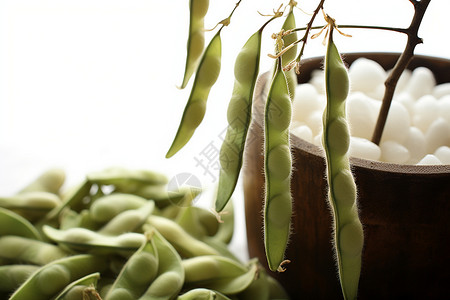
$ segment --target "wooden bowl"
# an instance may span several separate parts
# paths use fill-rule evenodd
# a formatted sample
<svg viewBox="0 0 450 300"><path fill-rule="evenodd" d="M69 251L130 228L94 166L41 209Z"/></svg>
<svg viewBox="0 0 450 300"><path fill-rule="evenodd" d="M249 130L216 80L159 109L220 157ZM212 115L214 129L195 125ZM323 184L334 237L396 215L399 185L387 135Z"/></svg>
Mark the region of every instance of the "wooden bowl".
<svg viewBox="0 0 450 300"><path fill-rule="evenodd" d="M358 299L443 299L450 296L448 285L450 270L450 227L448 223L450 208L450 165L430 166L401 165L351 158L351 162L358 190L358 200L365 238ZM333 256L331 238L332 218L327 202L327 185L325 177L325 160L322 149L291 134L293 162L292 190L294 211L292 221L292 233L286 255L291 261L284 273L270 273L282 283L293 299L342 299L336 266ZM263 242L262 215L264 188L263 163L263 92L268 76L264 75L259 78L255 94L254 121L250 130L245 154L244 191L249 257L258 257L262 263L266 264ZM417 55L409 65L410 70L423 65L433 71L438 83L450 82L450 60ZM349 65L360 56L375 60L388 70L393 67L399 55L395 53L353 53L344 55L344 60ZM311 71L322 67L322 58L304 59L298 82L307 82L310 78Z"/></svg>

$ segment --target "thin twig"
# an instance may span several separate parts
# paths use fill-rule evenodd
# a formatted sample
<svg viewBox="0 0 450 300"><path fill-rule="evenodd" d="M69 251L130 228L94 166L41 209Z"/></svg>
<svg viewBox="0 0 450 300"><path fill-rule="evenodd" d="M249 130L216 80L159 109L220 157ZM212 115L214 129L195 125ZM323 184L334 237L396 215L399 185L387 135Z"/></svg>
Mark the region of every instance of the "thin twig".
<svg viewBox="0 0 450 300"><path fill-rule="evenodd" d="M308 37L314 21L320 10L323 9L323 5L325 1L326 0L321 0L320 2L314 11L312 16L309 22L308 22L304 36L299 40L303 41L302 46L298 55L295 61L297 66L296 69L296 73L299 74L299 66L301 58L303 55L304 49L307 42Z"/></svg>
<svg viewBox="0 0 450 300"><path fill-rule="evenodd" d="M401 75L408 65L414 55L414 50L417 45L423 42L421 38L418 37L418 31L422 20L430 0L423 0L419 1L409 0L413 3L415 12L410 26L407 28L406 33L408 37L406 47L396 63L390 74L385 82L385 91L380 111L372 138L372 143L379 144L381 139L394 93L398 81Z"/></svg>

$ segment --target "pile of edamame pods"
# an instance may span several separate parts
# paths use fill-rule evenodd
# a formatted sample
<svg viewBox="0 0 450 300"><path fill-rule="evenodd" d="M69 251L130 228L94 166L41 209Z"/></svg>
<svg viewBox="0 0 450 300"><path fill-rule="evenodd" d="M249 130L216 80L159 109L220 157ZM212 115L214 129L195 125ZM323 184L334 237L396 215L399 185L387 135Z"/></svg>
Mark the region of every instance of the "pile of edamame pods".
<svg viewBox="0 0 450 300"><path fill-rule="evenodd" d="M79 185L69 189L63 188L66 173L59 169L49 169L13 196L0 197L0 298L14 300L111 299L261 299L289 299L277 281L267 275L257 260L242 262L228 249L234 231L233 203L229 202L221 219L207 209L193 205L193 200L201 191L180 188L176 191L168 191L167 178L161 173L145 170L133 170L121 168L111 168L103 171L89 173Z"/></svg>

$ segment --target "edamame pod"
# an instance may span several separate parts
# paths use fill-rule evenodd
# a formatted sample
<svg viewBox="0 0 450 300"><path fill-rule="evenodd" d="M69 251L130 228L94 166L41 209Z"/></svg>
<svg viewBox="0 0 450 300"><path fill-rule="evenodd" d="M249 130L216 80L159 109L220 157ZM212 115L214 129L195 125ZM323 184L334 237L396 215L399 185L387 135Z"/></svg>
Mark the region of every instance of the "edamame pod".
<svg viewBox="0 0 450 300"><path fill-rule="evenodd" d="M189 80L197 67L200 58L203 51L204 45L204 18L208 10L209 4L209 0L189 0L190 15L189 34L187 45L187 50L186 63L184 75L182 83L180 87L181 89L185 88Z"/></svg>
<svg viewBox="0 0 450 300"><path fill-rule="evenodd" d="M94 273L90 274L72 282L66 287L63 290L59 295L54 298L54 300L78 300L82 299L83 300L98 299L99 295L96 289L97 284L100 277L99 271Z"/></svg>
<svg viewBox="0 0 450 300"><path fill-rule="evenodd" d="M126 300L128 295L130 299L138 299L146 290L153 281L157 275L159 262L158 255L156 248L155 243L151 237L128 259L128 260L104 298L106 300Z"/></svg>
<svg viewBox="0 0 450 300"><path fill-rule="evenodd" d="M133 209L137 209L147 204L149 202L142 197L129 194L121 193L114 193L112 194L103 196L99 198L94 202L92 204L89 211L92 219L97 222L104 223L112 219L121 213L125 211Z"/></svg>
<svg viewBox="0 0 450 300"><path fill-rule="evenodd" d="M227 115L228 125L227 132L220 151L220 163L221 167L219 177L219 181L215 205L215 209L219 212L223 210L234 192L239 176L242 165L244 149L248 130L250 126L252 111L252 103L255 84L259 74L259 70L262 32L265 27L273 18L267 22L256 32L249 38L242 48L236 59L234 69L235 80L232 95L228 107Z"/></svg>
<svg viewBox="0 0 450 300"><path fill-rule="evenodd" d="M233 295L244 291L254 280L258 268L255 261L251 262L248 267L232 259L221 256L210 255L208 256L200 256L183 260L182 264L185 271L185 288L195 288L202 287L218 291L226 295Z"/></svg>
<svg viewBox="0 0 450 300"><path fill-rule="evenodd" d="M48 238L55 242L75 251L84 251L88 253L97 254L114 253L124 251L136 251L145 241L145 237L143 234L131 232L124 233L120 235L114 236L105 235L100 233L83 228L72 228L65 230L59 230L44 224L43 231Z"/></svg>
<svg viewBox="0 0 450 300"><path fill-rule="evenodd" d="M37 240L18 236L2 236L0 239L0 257L9 259L13 261L38 265L44 265L58 259L68 256L69 252L62 249L52 244Z"/></svg>
<svg viewBox="0 0 450 300"><path fill-rule="evenodd" d="M296 26L295 17L293 12L294 10L294 6L290 5L289 13L288 14L284 23L283 24L282 28L284 32L288 31L292 29L296 28ZM297 45L294 45L281 56L282 63L282 67L285 67L287 65L296 58L297 54ZM284 48L288 47L288 46L297 41L297 33L295 32L290 34L283 36L283 40Z"/></svg>
<svg viewBox="0 0 450 300"><path fill-rule="evenodd" d="M231 299L227 297L219 292L208 289L202 288L198 288L188 291L181 295L176 298L178 300L229 300Z"/></svg>
<svg viewBox="0 0 450 300"><path fill-rule="evenodd" d="M128 232L133 232L137 230L142 226L153 211L155 205L153 201L149 201L143 206L134 210L128 210L121 213L112 219L101 228L97 232L101 234L110 235L119 235Z"/></svg>
<svg viewBox="0 0 450 300"><path fill-rule="evenodd" d="M154 241L159 260L158 273L156 279L151 284L145 292L138 300L167 300L175 298L182 288L185 276L183 268L181 264L181 258L175 249L159 232L155 230L152 238Z"/></svg>
<svg viewBox="0 0 450 300"><path fill-rule="evenodd" d="M90 196L90 190L92 185L89 181L85 180L77 186L73 188L66 194L62 198L62 202L57 206L50 211L45 217L43 221L44 222L52 221L60 215L62 211L68 207L74 210L79 211L83 208L83 201L86 197Z"/></svg>
<svg viewBox="0 0 450 300"><path fill-rule="evenodd" d="M349 130L346 120L345 101L349 91L349 80L347 70L333 41L331 28L329 36L325 61L325 83L327 102L323 117L323 145L325 150L327 166L327 178L329 189L329 200L333 215L334 225L334 245L335 249L340 281L344 299L356 299L361 266L361 259L363 244L363 228L358 216L356 185L351 171L348 154L349 142Z"/></svg>
<svg viewBox="0 0 450 300"><path fill-rule="evenodd" d="M294 69L285 72L286 79L288 83L288 88L291 101L294 99L297 82L297 76ZM297 45L295 44L281 56L282 66L283 68L296 59L297 53ZM295 28L296 26L295 17L293 12L295 7L291 5L290 10L282 27L285 32ZM287 47L293 43L297 40L297 32L296 32L283 36L283 41L284 47Z"/></svg>
<svg viewBox="0 0 450 300"><path fill-rule="evenodd" d="M273 271L278 270L283 270L281 266L284 260L284 255L290 232L290 220L292 213L291 191L290 187L291 171L291 158L289 134L289 129L291 118L291 101L289 97L287 82L281 67L281 59L278 57L276 69L269 91L265 109L265 147L264 151L265 181L264 228L264 241L269 268Z"/></svg>
<svg viewBox="0 0 450 300"><path fill-rule="evenodd" d="M58 194L60 189L65 181L65 173L62 169L55 168L49 169L44 172L32 182L19 191L19 193L36 192L36 191L43 192L47 192L55 194Z"/></svg>
<svg viewBox="0 0 450 300"><path fill-rule="evenodd" d="M61 202L59 197L53 193L40 191L36 191L32 192L26 192L10 197L0 197L0 207L6 208L23 212L36 212L45 213L58 206Z"/></svg>
<svg viewBox="0 0 450 300"><path fill-rule="evenodd" d="M33 265L29 265L17 264L15 265L10 265L0 266L0 291L8 292L8 293L13 291L19 287L31 274L39 269L39 266Z"/></svg>
<svg viewBox="0 0 450 300"><path fill-rule="evenodd" d="M189 234L178 224L174 221L160 216L151 215L147 220L147 224L144 225L144 230L155 228L168 242L170 242L182 257L192 257L202 255L216 255L219 253L215 249L205 243L201 241L196 239Z"/></svg>
<svg viewBox="0 0 450 300"><path fill-rule="evenodd" d="M197 239L201 239L207 236L211 236L217 233L219 227L219 223L213 213L204 209L200 207L192 206L182 207L175 220L184 230Z"/></svg>
<svg viewBox="0 0 450 300"><path fill-rule="evenodd" d="M95 272L102 272L106 267L106 263L103 258L85 254L81 254L60 259L44 266L34 273L14 292L10 298L10 300L21 300L25 299L42 300L46 300L51 299L57 295L70 283L82 277Z"/></svg>
<svg viewBox="0 0 450 300"><path fill-rule="evenodd" d="M92 172L87 175L87 179L92 183L103 185L112 185L116 187L125 193L132 191L144 185L154 185L165 184L169 181L166 176L160 173L148 170L136 170L118 167L113 167L97 172Z"/></svg>
<svg viewBox="0 0 450 300"><path fill-rule="evenodd" d="M20 236L32 239L41 240L41 237L39 233L36 229L28 220L17 214L12 211L6 209L0 208L0 236L9 235L13 235Z"/></svg>
<svg viewBox="0 0 450 300"><path fill-rule="evenodd" d="M221 27L211 40L205 51L199 64L190 95L182 116L181 121L173 142L166 155L166 158L170 158L186 145L203 119L206 109L207 99L211 89L219 76L221 65L221 57L222 45L220 33L223 27Z"/></svg>

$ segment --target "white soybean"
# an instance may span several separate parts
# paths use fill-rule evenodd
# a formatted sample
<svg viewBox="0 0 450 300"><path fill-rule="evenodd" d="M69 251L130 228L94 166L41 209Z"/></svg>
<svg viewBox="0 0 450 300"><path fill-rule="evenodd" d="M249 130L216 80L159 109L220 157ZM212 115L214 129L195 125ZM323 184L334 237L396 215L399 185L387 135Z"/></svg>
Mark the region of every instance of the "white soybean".
<svg viewBox="0 0 450 300"><path fill-rule="evenodd" d="M325 92L324 74L323 70L314 70L311 74L311 79L309 83L311 83L316 89L320 94L324 94Z"/></svg>
<svg viewBox="0 0 450 300"><path fill-rule="evenodd" d="M407 93L401 93L398 95L394 96L393 101L396 101L400 103L407 109L410 116L413 116L414 114L414 109L415 103L416 101Z"/></svg>
<svg viewBox="0 0 450 300"><path fill-rule="evenodd" d="M440 117L432 123L429 127L425 134L425 137L427 145L427 152L432 153L441 146L450 146L450 124Z"/></svg>
<svg viewBox="0 0 450 300"><path fill-rule="evenodd" d="M411 77L412 71L408 69L407 69L405 70L404 70L399 79L396 87L394 95L397 95L404 92L406 88ZM391 71L391 70L387 73L389 74Z"/></svg>
<svg viewBox="0 0 450 300"><path fill-rule="evenodd" d="M298 125L291 128L290 132L295 135L308 142L311 143L313 142L313 135L312 131L309 127L308 125L304 124L300 125Z"/></svg>
<svg viewBox="0 0 450 300"><path fill-rule="evenodd" d="M372 142L367 139L358 137L351 137L350 142L350 153L349 151L350 156L355 157L361 158L369 160L379 160L381 156L381 151L379 146Z"/></svg>
<svg viewBox="0 0 450 300"><path fill-rule="evenodd" d="M410 116L407 109L399 102L393 101L391 104L385 126L383 133L382 140L391 140L396 141L400 143L404 142L408 133L411 123Z"/></svg>
<svg viewBox="0 0 450 300"><path fill-rule="evenodd" d="M374 103L370 103L371 99L362 93L358 92L354 93L348 96L346 109L347 111L347 118L349 123L352 136L355 136L363 138L370 139L376 122L376 112L374 109Z"/></svg>
<svg viewBox="0 0 450 300"><path fill-rule="evenodd" d="M317 110L324 109L320 102L318 97L318 93L316 89L313 85L309 83L304 83L306 84L297 85L295 95L295 99L293 103L293 120L300 120L300 121L304 120L313 112Z"/></svg>
<svg viewBox="0 0 450 300"><path fill-rule="evenodd" d="M361 91L367 93L374 91L378 86L383 84L386 77L386 73L384 69L376 62L365 58L360 58L355 60L349 69L349 75L351 86L353 91Z"/></svg>
<svg viewBox="0 0 450 300"><path fill-rule="evenodd" d="M367 97L368 96L374 99L378 100L382 100L384 96L385 90L385 86L384 84L380 84L372 91L367 93Z"/></svg>
<svg viewBox="0 0 450 300"><path fill-rule="evenodd" d="M313 144L317 146L322 147L322 142L323 134L322 130L320 133L315 136L314 136L313 140Z"/></svg>
<svg viewBox="0 0 450 300"><path fill-rule="evenodd" d="M444 118L449 124L450 122L450 94L439 99L438 103L439 111L440 116Z"/></svg>
<svg viewBox="0 0 450 300"><path fill-rule="evenodd" d="M418 162L421 158L426 155L426 141L424 133L419 129L413 126L408 129L410 130L409 131L407 137L404 143L403 144L408 150L410 154L410 158L408 161L409 163L414 164Z"/></svg>
<svg viewBox="0 0 450 300"><path fill-rule="evenodd" d="M450 164L450 147L446 146L440 146L434 153L434 155L444 164Z"/></svg>
<svg viewBox="0 0 450 300"><path fill-rule="evenodd" d="M323 112L318 110L316 111L315 111L307 118L306 123L311 130L314 135L315 135L322 131L323 126L322 121L322 116Z"/></svg>
<svg viewBox="0 0 450 300"><path fill-rule="evenodd" d="M428 154L418 162L417 165L441 165L442 163L435 155L431 154Z"/></svg>
<svg viewBox="0 0 450 300"><path fill-rule="evenodd" d="M412 73L407 85L404 90L406 91L416 99L420 99L419 98L425 95L431 94L436 83L433 73L427 68L423 67L418 67L412 71Z"/></svg>
<svg viewBox="0 0 450 300"><path fill-rule="evenodd" d="M439 108L437 100L431 95L426 95L417 100L414 106L414 111L413 124L420 129L425 133L432 122L438 118L439 114Z"/></svg>
<svg viewBox="0 0 450 300"><path fill-rule="evenodd" d="M380 148L382 153L381 156L381 160L387 162L391 163L402 164L408 161L410 157L410 155L408 149L404 146L397 142L393 141L382 141L380 144Z"/></svg>
<svg viewBox="0 0 450 300"><path fill-rule="evenodd" d="M443 96L450 95L450 83L444 83L437 85L433 88L432 95L437 99L439 99L443 97Z"/></svg>

